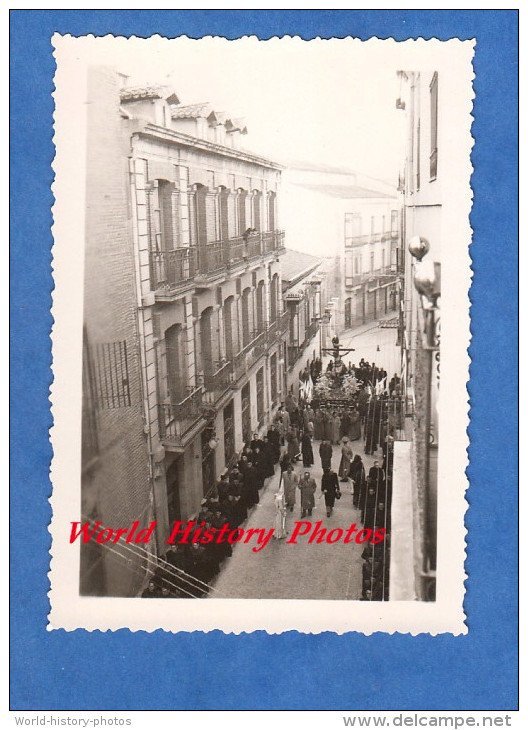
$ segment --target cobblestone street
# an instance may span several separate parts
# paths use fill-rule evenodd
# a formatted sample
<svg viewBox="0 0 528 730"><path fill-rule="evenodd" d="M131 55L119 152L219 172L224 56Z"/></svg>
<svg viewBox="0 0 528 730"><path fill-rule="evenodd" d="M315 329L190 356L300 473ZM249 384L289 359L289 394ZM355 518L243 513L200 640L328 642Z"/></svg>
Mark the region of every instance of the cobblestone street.
<svg viewBox="0 0 528 730"><path fill-rule="evenodd" d="M239 543L233 547L233 555L224 562L210 597L358 600L361 596L361 554L364 546L352 542L346 545L341 541L332 544L308 542L308 538L299 537L296 543L287 544L297 520L301 520L300 497L298 492L296 505L293 512L288 512L286 525L289 535L280 541L274 538L259 552L252 552L253 541L249 544ZM351 362L358 362L362 358L375 360L387 369L397 362L396 333L395 329L381 329L373 323L358 330L344 332L340 339L343 346L353 345L357 350L350 356ZM339 528L346 529L353 523L359 524L360 512L352 504L351 483L340 483L342 497L336 504L332 516L327 519L325 504L320 490L322 471L318 450L321 442L313 441L315 465L309 470L317 481L316 506L311 518L304 518L315 523L320 520L327 529ZM274 496L279 487L280 472L277 465L275 476L267 481L260 494L260 502L250 514L244 528L272 528L275 520ZM364 440L352 442L353 451L361 455L367 473L376 458L381 456L381 449L374 456L364 455ZM337 473L341 456L341 447L334 445L331 466ZM300 461L295 467L299 476L304 470Z"/></svg>

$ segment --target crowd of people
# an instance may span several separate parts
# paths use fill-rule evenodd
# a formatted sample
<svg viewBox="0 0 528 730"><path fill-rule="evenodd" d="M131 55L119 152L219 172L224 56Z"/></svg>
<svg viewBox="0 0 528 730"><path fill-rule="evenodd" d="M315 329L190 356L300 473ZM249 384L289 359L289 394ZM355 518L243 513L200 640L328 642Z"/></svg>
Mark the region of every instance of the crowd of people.
<svg viewBox="0 0 528 730"><path fill-rule="evenodd" d="M280 458L283 442L279 428L273 423L263 438L256 434L245 445L236 464L221 475L216 485L202 501L198 513L193 519L205 530L212 528L220 531L226 523L234 529L240 526L247 518L249 510L260 501L260 493L268 479L273 477ZM147 598L168 597L204 597L210 591L210 583L220 570L222 562L233 554L230 543L213 541L205 544L193 543L171 545L156 570L142 596Z"/></svg>
<svg viewBox="0 0 528 730"><path fill-rule="evenodd" d="M383 391L376 392L376 383L386 382L386 371L361 359L359 366L350 365L346 372L357 378L358 390L346 399L328 402L316 397L307 402L289 393L278 409L272 423L264 435L254 434L245 444L235 465L227 470L201 504L195 520L206 529L212 528L220 530L226 523L236 529L247 519L249 510L260 501L260 494L268 479L273 478L278 464L281 471L280 489L275 496L276 517L274 535L279 539L286 536L285 520L287 512L293 512L299 498L301 519L313 514L317 484L310 470L315 462L313 441L319 442L318 453L323 471L321 487L328 518L332 515L336 503L342 496L342 484L349 484L354 507L359 511L359 519L364 529L384 528L386 537L383 542L365 547L362 554L362 600L388 600L393 447L395 428L401 428L402 414L398 375L394 377ZM171 545L143 593L143 597L204 597L209 591L211 582L218 573L223 562L232 555L230 543L213 541L206 544L195 543ZM364 454L374 454L381 446L383 459L375 461L367 472L355 444L364 438ZM317 381L323 370L321 359L315 359L305 371ZM340 445L340 462L337 473L332 468L333 448ZM298 473L294 467L302 461L302 471ZM327 369L336 369L332 360Z"/></svg>

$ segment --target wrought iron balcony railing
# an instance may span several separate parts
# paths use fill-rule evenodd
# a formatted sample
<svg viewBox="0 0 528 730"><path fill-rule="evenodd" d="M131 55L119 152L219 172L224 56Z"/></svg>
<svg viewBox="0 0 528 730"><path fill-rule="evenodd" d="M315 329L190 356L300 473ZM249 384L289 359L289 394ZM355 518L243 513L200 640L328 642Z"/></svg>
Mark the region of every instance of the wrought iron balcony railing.
<svg viewBox="0 0 528 730"><path fill-rule="evenodd" d="M150 266L151 288L155 291L162 289L170 290L175 287L189 282L194 279L197 269L197 249L194 247L185 247L170 251L162 251L150 252Z"/></svg>
<svg viewBox="0 0 528 730"><path fill-rule="evenodd" d="M252 340L233 358L232 365L232 374L233 384L242 378L265 353L266 339L266 331L252 333Z"/></svg>
<svg viewBox="0 0 528 730"><path fill-rule="evenodd" d="M193 426L202 417L203 392L203 388L195 388L190 390L189 394L178 403L158 404L158 413L160 436L162 441L179 441Z"/></svg>
<svg viewBox="0 0 528 730"><path fill-rule="evenodd" d="M206 369L203 378L203 382L205 390L204 399L207 403L215 402L229 387L232 381L231 373L232 371L232 362L229 360L214 364L214 368Z"/></svg>
<svg viewBox="0 0 528 730"><path fill-rule="evenodd" d="M195 279L210 276L238 265L244 261L277 251L284 247L284 231L277 230L268 232L255 232L246 237L241 236L167 251L153 251L149 254L151 289L157 292L169 292L187 285Z"/></svg>

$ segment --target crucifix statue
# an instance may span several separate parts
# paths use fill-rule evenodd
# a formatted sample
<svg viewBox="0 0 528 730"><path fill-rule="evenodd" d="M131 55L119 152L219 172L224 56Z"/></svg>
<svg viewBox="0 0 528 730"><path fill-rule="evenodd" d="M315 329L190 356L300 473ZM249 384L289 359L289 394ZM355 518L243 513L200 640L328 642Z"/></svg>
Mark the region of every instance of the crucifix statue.
<svg viewBox="0 0 528 730"><path fill-rule="evenodd" d="M332 339L332 348L323 348L322 350L323 352L332 354L336 362L341 361L341 355L346 355L355 350L355 348L350 347L348 348L340 347L340 342L338 337L336 333Z"/></svg>

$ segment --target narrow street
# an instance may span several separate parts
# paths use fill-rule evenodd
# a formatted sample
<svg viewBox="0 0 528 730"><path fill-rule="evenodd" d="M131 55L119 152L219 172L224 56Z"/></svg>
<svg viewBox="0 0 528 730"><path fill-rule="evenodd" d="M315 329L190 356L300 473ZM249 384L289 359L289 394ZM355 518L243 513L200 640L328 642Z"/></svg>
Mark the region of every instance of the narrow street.
<svg viewBox="0 0 528 730"><path fill-rule="evenodd" d="M300 497L299 491L294 511L287 513L286 528L289 534L285 539L278 540L274 538L259 552L252 552L253 543L233 545L233 555L225 560L220 573L213 584L214 590L208 595L212 598L262 598L360 600L362 590L361 557L363 546L354 542L345 545L342 541L331 544L314 542L310 544L306 538L300 537L295 544L287 544L297 520L301 520ZM340 339L343 346L352 343L356 350L351 361L357 363L362 357L370 362L375 361L385 368L389 374L397 369L398 350L395 346L396 329L379 329L374 323L361 329L343 333ZM320 441L313 441L315 465L309 470L316 480L315 509L311 517L304 518L314 523L320 520L324 529L347 528L355 522L359 527L360 513L352 504L351 483L340 483L342 498L336 502L333 514L327 519L325 504L320 490L322 471L319 455ZM252 509L244 528L272 528L275 520L274 496L279 487L280 472L277 464L275 476L267 481L260 493L260 503ZM381 457L381 449L374 456L364 455L364 440L352 442L353 451L361 456L367 473L376 458ZM332 467L337 473L341 456L341 446L333 445ZM295 470L299 475L303 472L302 462L298 462Z"/></svg>

